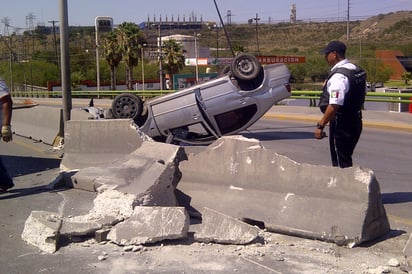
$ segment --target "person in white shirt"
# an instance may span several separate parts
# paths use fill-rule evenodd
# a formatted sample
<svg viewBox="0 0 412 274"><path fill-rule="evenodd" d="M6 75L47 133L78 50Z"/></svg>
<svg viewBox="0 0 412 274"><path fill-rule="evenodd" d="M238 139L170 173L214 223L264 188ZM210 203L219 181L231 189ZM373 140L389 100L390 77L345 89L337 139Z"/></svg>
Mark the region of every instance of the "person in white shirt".
<svg viewBox="0 0 412 274"><path fill-rule="evenodd" d="M332 165L344 168L353 166L352 156L362 131L362 114L361 110L364 103L366 92L366 73L359 67L349 62L345 57L346 51L346 45L339 41L332 41L320 52L325 55L325 59L331 68L328 78L325 82L319 104L320 109L324 114L316 126L315 135L315 139L323 139L326 135L323 131L325 126L329 123L329 141Z"/></svg>

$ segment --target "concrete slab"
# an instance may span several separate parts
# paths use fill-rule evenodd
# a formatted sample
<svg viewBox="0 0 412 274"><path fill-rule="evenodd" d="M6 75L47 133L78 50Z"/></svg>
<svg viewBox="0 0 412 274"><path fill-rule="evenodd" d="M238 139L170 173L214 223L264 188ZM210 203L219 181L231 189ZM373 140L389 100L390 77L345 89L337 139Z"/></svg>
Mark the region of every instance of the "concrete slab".
<svg viewBox="0 0 412 274"><path fill-rule="evenodd" d="M382 203L379 184L371 170L356 167L344 169L298 163L269 149L264 148L258 140L245 138L240 136L228 136L218 140L199 153L189 156L189 160L180 163L179 168L183 174L177 188L190 197L190 206L198 210L207 207L237 218L245 218L262 222L268 230L283 233L335 242L339 244L357 244L378 238L389 232L389 223Z"/></svg>
<svg viewBox="0 0 412 274"><path fill-rule="evenodd" d="M62 132L63 126L62 109L54 107L40 106L36 106L29 108L21 108L13 110L13 124L12 128L15 133L22 136L46 143L46 144L53 145L56 138Z"/></svg>
<svg viewBox="0 0 412 274"><path fill-rule="evenodd" d="M147 136L142 133L131 119L117 119L115 120L71 120L66 123L64 131L64 156L61 163L61 170L67 172L93 166L106 165L124 157L140 147L144 140L149 140Z"/></svg>
<svg viewBox="0 0 412 274"><path fill-rule="evenodd" d="M139 148L132 152L124 155L124 159L104 166L89 167L82 169L70 177L72 187L93 191L100 189L115 189L122 192L137 195L136 205L176 206L177 203L174 191L180 176L177 166L179 158L184 157L182 149L178 146L168 144L144 141ZM105 158L105 153L100 156Z"/></svg>
<svg viewBox="0 0 412 274"><path fill-rule="evenodd" d="M183 207L151 207L139 206L134 209L133 215L128 219L112 228L107 237L110 240L119 245L136 245L153 243L165 240L167 240L186 238L189 227L189 217L186 211Z"/></svg>
<svg viewBox="0 0 412 274"><path fill-rule="evenodd" d="M249 225L239 220L208 208L201 209L202 221L200 224L191 225L190 231L194 233L194 239L199 242L212 243L230 244L243 245L251 243L256 240L259 236L260 229L254 226Z"/></svg>
<svg viewBox="0 0 412 274"><path fill-rule="evenodd" d="M59 235L59 230L61 226L61 219L58 213L53 212L41 211L32 211L29 217L25 222L24 228L21 236L24 241L39 248L42 251L48 253L53 253L57 250L57 246L60 234Z"/></svg>

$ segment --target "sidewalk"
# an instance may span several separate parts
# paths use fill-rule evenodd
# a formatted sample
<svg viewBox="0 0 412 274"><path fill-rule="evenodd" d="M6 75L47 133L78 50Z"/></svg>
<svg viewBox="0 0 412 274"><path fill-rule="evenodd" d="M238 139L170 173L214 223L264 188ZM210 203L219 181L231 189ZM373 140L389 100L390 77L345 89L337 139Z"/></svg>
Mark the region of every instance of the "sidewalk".
<svg viewBox="0 0 412 274"><path fill-rule="evenodd" d="M404 112L391 112L387 111L365 110L363 112L363 122L365 127L388 129L393 129L412 132L412 114ZM282 105L274 105L263 117L287 120L291 120L313 122L314 126L318 122L321 117L321 113L317 107Z"/></svg>

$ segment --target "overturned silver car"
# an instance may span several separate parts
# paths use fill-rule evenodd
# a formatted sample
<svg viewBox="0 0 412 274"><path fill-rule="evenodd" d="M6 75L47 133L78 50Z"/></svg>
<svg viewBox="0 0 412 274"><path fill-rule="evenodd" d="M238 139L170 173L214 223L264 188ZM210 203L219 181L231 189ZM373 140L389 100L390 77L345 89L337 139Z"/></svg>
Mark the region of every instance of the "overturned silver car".
<svg viewBox="0 0 412 274"><path fill-rule="evenodd" d="M143 103L139 96L127 93L120 94L112 101L112 111L115 118L132 118L146 134L156 140L171 143L208 144L224 135L235 134L248 128L264 115L273 105L281 100L290 96L290 89L289 82L290 74L288 68L283 64L274 64L262 66L255 56L245 54L240 54L234 58L228 71L217 78L195 86L166 95L147 100Z"/></svg>

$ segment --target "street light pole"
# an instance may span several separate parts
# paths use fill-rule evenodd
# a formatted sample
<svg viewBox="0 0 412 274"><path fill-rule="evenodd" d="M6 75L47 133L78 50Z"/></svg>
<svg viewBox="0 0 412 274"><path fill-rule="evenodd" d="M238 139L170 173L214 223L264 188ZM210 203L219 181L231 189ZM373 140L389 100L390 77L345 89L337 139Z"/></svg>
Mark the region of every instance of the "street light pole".
<svg viewBox="0 0 412 274"><path fill-rule="evenodd" d="M146 90L145 89L145 82L144 65L144 48L146 45L147 44L142 44L141 46L140 44L141 56L141 61L142 77L142 91Z"/></svg>
<svg viewBox="0 0 412 274"><path fill-rule="evenodd" d="M196 78L196 83L197 85L199 81L198 64L198 57L197 40L197 35L195 32L194 36L194 40L195 54L195 62Z"/></svg>
<svg viewBox="0 0 412 274"><path fill-rule="evenodd" d="M99 95L100 87L100 76L99 57L99 32L98 21L98 17L96 17L95 20L95 31L96 35L95 38L96 64L96 88Z"/></svg>
<svg viewBox="0 0 412 274"><path fill-rule="evenodd" d="M69 40L68 13L68 9L67 0L60 0L60 19L61 23L60 28L60 35L61 39L60 43L61 65L61 75L62 91L63 111L63 115L64 123L70 120L71 114L72 105L71 86L70 67L69 56Z"/></svg>
<svg viewBox="0 0 412 274"><path fill-rule="evenodd" d="M161 31L161 26L159 21L158 28L158 42L159 64L159 70L160 90L163 90L163 75L162 58L163 58L162 53L162 48Z"/></svg>

